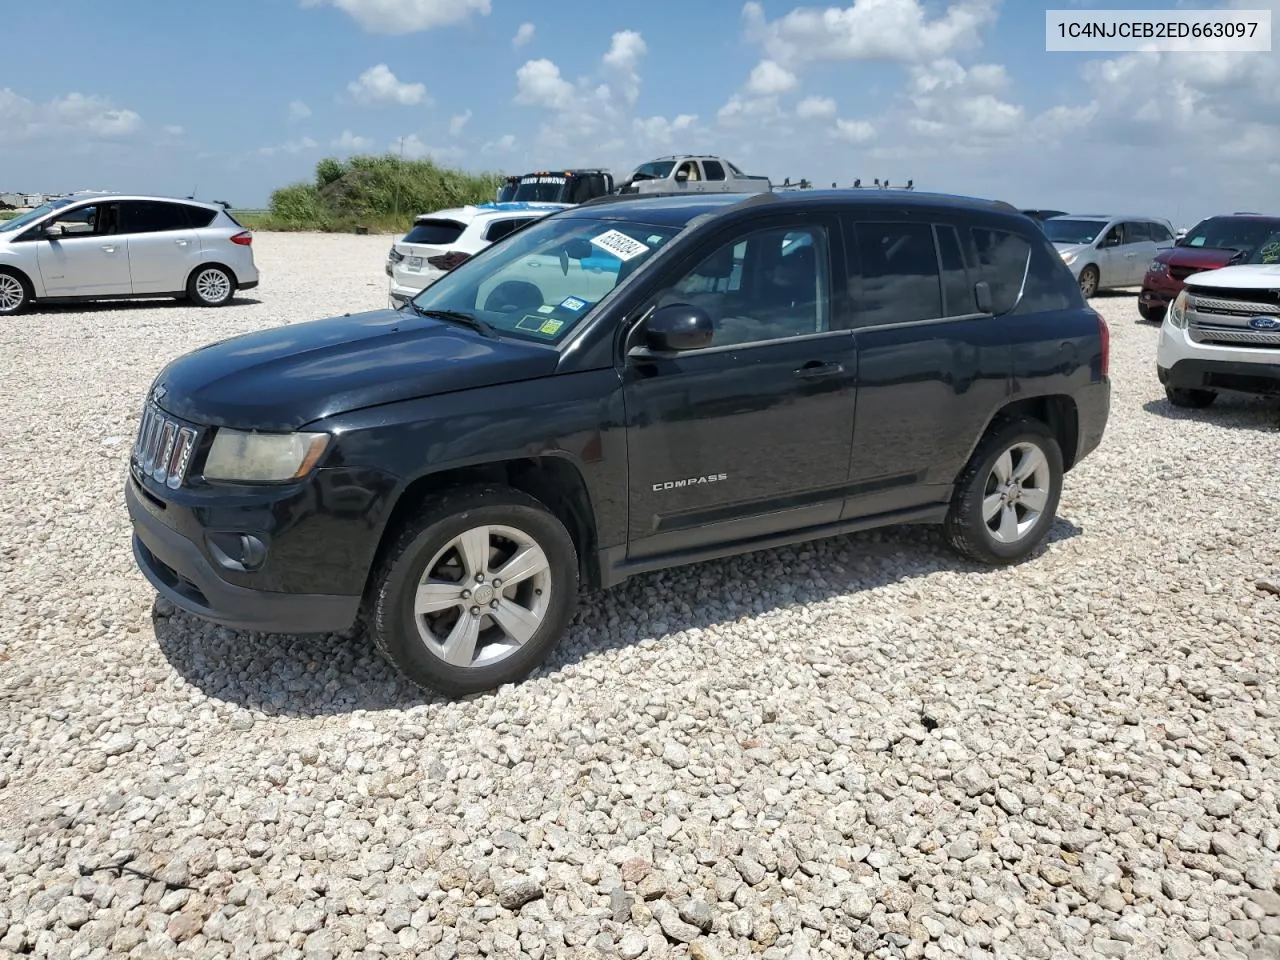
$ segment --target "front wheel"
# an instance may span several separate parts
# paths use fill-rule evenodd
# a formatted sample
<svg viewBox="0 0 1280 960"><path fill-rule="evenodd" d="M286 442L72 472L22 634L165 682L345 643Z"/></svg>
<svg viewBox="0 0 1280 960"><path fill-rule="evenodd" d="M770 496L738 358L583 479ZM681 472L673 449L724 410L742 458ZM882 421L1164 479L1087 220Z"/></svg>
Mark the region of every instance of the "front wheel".
<svg viewBox="0 0 1280 960"><path fill-rule="evenodd" d="M1082 270L1079 276L1079 284L1082 295L1087 299L1092 297L1098 292L1100 275L1098 270L1095 266L1089 265Z"/></svg>
<svg viewBox="0 0 1280 960"><path fill-rule="evenodd" d="M1052 525L1061 494L1064 472L1062 452L1056 439L1044 424L1030 419L1008 420L988 432L958 480L943 532L951 547L966 558L993 565L1005 565L1023 559L1039 545Z"/></svg>
<svg viewBox="0 0 1280 960"><path fill-rule="evenodd" d="M1195 409L1201 409L1210 406L1215 400L1217 395L1215 391L1198 389L1166 387L1166 395L1170 403L1175 407Z"/></svg>
<svg viewBox="0 0 1280 960"><path fill-rule="evenodd" d="M400 673L415 684L455 698L520 681L544 661L560 639L576 607L579 580L577 550L565 526L537 500L509 487L485 486L453 491L433 500L399 532L377 575L369 625L376 646Z"/></svg>
<svg viewBox="0 0 1280 960"><path fill-rule="evenodd" d="M19 314L29 305L31 298L30 290L23 277L16 273L0 269L0 316L7 316Z"/></svg>
<svg viewBox="0 0 1280 960"><path fill-rule="evenodd" d="M1166 312L1166 308L1162 306L1150 306L1140 302L1138 305L1138 311L1140 316L1144 321L1156 323L1162 323Z"/></svg>
<svg viewBox="0 0 1280 960"><path fill-rule="evenodd" d="M231 300L235 290L235 280L226 269L218 266L203 266L193 272L188 282L187 295L192 301L202 306L214 307L223 305Z"/></svg>

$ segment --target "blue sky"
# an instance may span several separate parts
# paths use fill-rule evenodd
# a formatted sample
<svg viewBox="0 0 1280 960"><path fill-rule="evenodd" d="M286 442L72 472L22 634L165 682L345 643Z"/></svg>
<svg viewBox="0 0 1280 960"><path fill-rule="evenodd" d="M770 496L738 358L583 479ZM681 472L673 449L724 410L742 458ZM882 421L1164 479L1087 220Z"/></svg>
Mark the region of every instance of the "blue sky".
<svg viewBox="0 0 1280 960"><path fill-rule="evenodd" d="M125 0L8 4L4 35L33 40L4 44L0 78L0 190L128 189L225 199L239 206L262 206L274 187L309 177L323 156L395 150L461 167L515 172L542 167L604 165L621 174L653 156L684 150L719 152L750 172L822 183L913 179L919 188L993 196L1024 206L1143 212L1186 223L1215 211L1280 208L1280 53L1067 54L1044 51L1045 8L1152 9L1231 6L1276 9L1280 0L1229 3L990 0L861 0L806 6L793 0L640 5L565 0L552 4L496 0L222 0L215 8Z"/></svg>

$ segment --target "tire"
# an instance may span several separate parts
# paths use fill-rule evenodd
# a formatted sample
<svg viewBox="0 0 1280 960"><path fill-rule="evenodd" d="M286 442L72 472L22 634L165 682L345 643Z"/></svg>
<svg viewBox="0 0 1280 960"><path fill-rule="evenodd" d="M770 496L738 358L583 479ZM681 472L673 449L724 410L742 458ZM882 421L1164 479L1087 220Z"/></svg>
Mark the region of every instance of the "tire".
<svg viewBox="0 0 1280 960"><path fill-rule="evenodd" d="M1166 395L1170 403L1176 407L1194 409L1202 409L1211 405L1215 400L1217 395L1216 391L1198 389L1166 387Z"/></svg>
<svg viewBox="0 0 1280 960"><path fill-rule="evenodd" d="M1144 321L1156 323L1162 323L1166 312L1166 307L1152 307L1145 304L1139 303L1138 308L1139 315Z"/></svg>
<svg viewBox="0 0 1280 960"><path fill-rule="evenodd" d="M1097 267L1090 265L1083 268L1079 276L1079 284L1082 295L1087 299L1093 296L1098 292L1100 275Z"/></svg>
<svg viewBox="0 0 1280 960"><path fill-rule="evenodd" d="M959 478L944 525L944 535L951 548L968 559L995 566L1012 564L1026 557L1042 542L1054 520L1062 489L1064 470L1060 446L1048 427L1038 421L1022 418L996 421L979 444ZM1010 503L1003 498L1001 473L1017 478L1025 457L1032 457L1031 463L1038 463L1029 477L1033 486L1020 485L1007 491L1016 498ZM1039 503L1038 514L1029 492L1036 491L1034 501Z"/></svg>
<svg viewBox="0 0 1280 960"><path fill-rule="evenodd" d="M377 648L404 677L420 687L451 697L467 696L521 680L544 662L561 638L576 609L579 583L578 552L564 525L537 500L511 488L489 485L454 490L431 500L399 530L375 574L366 622ZM493 576L518 552L524 552L529 562L520 581L493 594ZM437 591L429 611L417 611L419 585L429 571ZM482 541L488 547L483 581L475 579L478 552ZM448 642L457 640L456 663L447 662ZM486 527L488 539L481 541L475 531ZM479 612L486 603L491 613Z"/></svg>
<svg viewBox="0 0 1280 960"><path fill-rule="evenodd" d="M222 306L230 301L234 295L236 287L235 278L228 269L215 264L208 264L195 269L189 278L187 286L187 297L193 302L201 306L212 307Z"/></svg>
<svg viewBox="0 0 1280 960"><path fill-rule="evenodd" d="M29 283L23 275L15 271L0 269L0 316L12 316L21 313L29 306L32 299L32 291Z"/></svg>

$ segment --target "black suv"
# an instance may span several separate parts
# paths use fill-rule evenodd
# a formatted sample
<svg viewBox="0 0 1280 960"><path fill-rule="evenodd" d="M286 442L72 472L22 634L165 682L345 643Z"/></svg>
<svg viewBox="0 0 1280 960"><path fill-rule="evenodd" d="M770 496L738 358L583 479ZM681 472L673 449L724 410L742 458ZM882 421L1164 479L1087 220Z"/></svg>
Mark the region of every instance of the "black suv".
<svg viewBox="0 0 1280 960"><path fill-rule="evenodd" d="M380 649L409 679L453 696L519 680L546 658L574 613L579 588L607 588L636 573L890 524L938 523L959 554L993 565L1017 562L1042 542L1054 519L1065 473L1099 444L1110 409L1108 330L1038 227L1007 204L913 192L799 191L784 193L604 199L542 218L474 256L399 309L347 315L248 334L197 349L164 367L147 397L125 490L138 565L159 592L186 611L234 628L276 632L340 632L361 618Z"/></svg>

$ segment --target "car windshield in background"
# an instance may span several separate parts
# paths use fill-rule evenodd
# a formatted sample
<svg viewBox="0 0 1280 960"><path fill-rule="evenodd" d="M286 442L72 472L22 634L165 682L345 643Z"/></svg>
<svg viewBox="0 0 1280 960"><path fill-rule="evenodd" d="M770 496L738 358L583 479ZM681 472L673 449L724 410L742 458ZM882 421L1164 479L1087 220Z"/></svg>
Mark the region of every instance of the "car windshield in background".
<svg viewBox="0 0 1280 960"><path fill-rule="evenodd" d="M563 176L547 175L523 178L511 199L515 202L561 202L567 193L568 179Z"/></svg>
<svg viewBox="0 0 1280 960"><path fill-rule="evenodd" d="M41 205L28 212L4 222L0 222L0 231L8 231L22 228L51 212L66 206L74 201L70 198L65 198L56 201L52 201Z"/></svg>
<svg viewBox="0 0 1280 960"><path fill-rule="evenodd" d="M669 176L674 166L674 161L655 161L643 164L635 170L631 179L664 179Z"/></svg>
<svg viewBox="0 0 1280 960"><path fill-rule="evenodd" d="M1085 244L1092 243L1106 226L1108 221L1096 220L1062 219L1053 218L1042 222L1042 228L1047 238L1053 243L1070 244Z"/></svg>
<svg viewBox="0 0 1280 960"><path fill-rule="evenodd" d="M1232 250L1250 254L1280 230L1280 219L1270 220L1245 219L1229 217L1214 217L1197 224L1178 245L1185 247Z"/></svg>
<svg viewBox="0 0 1280 960"><path fill-rule="evenodd" d="M1270 233L1265 236L1259 237L1256 245L1252 250L1250 255L1244 262L1257 265L1280 265L1280 224L1271 224Z"/></svg>
<svg viewBox="0 0 1280 960"><path fill-rule="evenodd" d="M424 313L439 311L465 315L482 320L501 334L548 343L559 342L595 305L680 231L674 228L613 221L553 217L530 225L501 243L488 248L426 288L410 302Z"/></svg>

